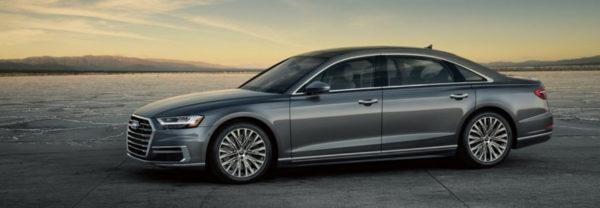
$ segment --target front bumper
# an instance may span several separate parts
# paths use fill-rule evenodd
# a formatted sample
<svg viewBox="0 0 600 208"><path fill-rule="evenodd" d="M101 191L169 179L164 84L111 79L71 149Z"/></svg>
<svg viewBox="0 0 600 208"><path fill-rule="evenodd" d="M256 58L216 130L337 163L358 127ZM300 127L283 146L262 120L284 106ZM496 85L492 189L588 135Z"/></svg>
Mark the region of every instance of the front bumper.
<svg viewBox="0 0 600 208"><path fill-rule="evenodd" d="M205 168L205 163L194 163L176 162L154 161L150 160L146 160L133 155L134 154L128 153L127 152L127 156L140 162L157 166L168 167L190 167Z"/></svg>
<svg viewBox="0 0 600 208"><path fill-rule="evenodd" d="M153 119L133 115L131 120L143 120L148 122L152 128L151 134L146 134L146 141L140 141L143 137L129 126L127 132L126 152L129 157L141 162L158 166L175 167L204 167L208 140L210 137L209 131L210 127L204 126L186 129L162 129L158 123Z"/></svg>

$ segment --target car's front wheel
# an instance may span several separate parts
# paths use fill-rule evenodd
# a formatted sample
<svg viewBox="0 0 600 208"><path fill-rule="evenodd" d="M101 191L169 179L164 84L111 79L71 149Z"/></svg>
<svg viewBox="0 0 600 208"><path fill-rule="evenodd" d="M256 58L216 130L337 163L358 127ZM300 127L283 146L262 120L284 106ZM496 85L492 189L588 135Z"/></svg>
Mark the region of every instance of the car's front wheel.
<svg viewBox="0 0 600 208"><path fill-rule="evenodd" d="M490 167L498 164L504 160L509 153L511 148L513 135L512 130L507 120L500 114L493 112L483 112L476 115L465 125L458 152L458 157L467 167Z"/></svg>
<svg viewBox="0 0 600 208"><path fill-rule="evenodd" d="M211 172L218 178L229 183L245 183L254 181L261 177L268 169L271 163L272 157L271 158L272 148L268 136L263 129L258 126L251 123L243 122L228 125L220 131L212 144L209 159L209 167Z"/></svg>

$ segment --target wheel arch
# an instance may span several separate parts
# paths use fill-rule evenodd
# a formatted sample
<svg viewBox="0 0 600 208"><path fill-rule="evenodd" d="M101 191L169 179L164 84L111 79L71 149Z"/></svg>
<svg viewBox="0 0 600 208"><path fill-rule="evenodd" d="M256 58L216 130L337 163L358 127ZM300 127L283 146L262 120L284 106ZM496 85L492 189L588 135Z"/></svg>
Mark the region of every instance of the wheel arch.
<svg viewBox="0 0 600 208"><path fill-rule="evenodd" d="M211 147L213 142L217 139L215 138L220 131L227 127L228 125L239 122L246 122L251 123L257 125L264 130L268 137L272 147L272 161L271 165L272 167L277 164L277 161L279 150L277 141L276 136L272 128L264 121L258 118L248 115L240 115L224 119L220 123L216 124L212 131L207 147ZM211 148L207 148L205 158L209 158L212 150Z"/></svg>
<svg viewBox="0 0 600 208"><path fill-rule="evenodd" d="M489 105L491 106L481 106L475 109L469 113L468 114L463 120L461 125L460 126L459 137L458 142L459 146L461 141L462 143L462 139L460 139L464 133L465 129L466 126L471 119L478 114L482 112L494 112L499 114L505 118L509 123L513 135L512 142L512 148L516 147L517 143L518 133L518 131L514 117L505 109L501 107L497 106L493 106Z"/></svg>

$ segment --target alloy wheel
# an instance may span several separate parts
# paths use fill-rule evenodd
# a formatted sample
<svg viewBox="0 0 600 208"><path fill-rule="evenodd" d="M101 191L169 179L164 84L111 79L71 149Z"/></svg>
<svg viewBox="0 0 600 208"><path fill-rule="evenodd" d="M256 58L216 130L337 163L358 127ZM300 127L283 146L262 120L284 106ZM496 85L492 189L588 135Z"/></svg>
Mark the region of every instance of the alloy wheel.
<svg viewBox="0 0 600 208"><path fill-rule="evenodd" d="M489 116L481 118L474 122L468 134L468 146L472 155L478 160L482 162L489 163L493 162L501 158L508 148L508 132L506 126L499 119Z"/></svg>
<svg viewBox="0 0 600 208"><path fill-rule="evenodd" d="M248 128L237 128L230 131L224 136L219 147L219 159L221 167L225 170L225 172L231 176L241 178L249 177L257 173L263 166L267 157L266 147L263 139L258 132Z"/></svg>

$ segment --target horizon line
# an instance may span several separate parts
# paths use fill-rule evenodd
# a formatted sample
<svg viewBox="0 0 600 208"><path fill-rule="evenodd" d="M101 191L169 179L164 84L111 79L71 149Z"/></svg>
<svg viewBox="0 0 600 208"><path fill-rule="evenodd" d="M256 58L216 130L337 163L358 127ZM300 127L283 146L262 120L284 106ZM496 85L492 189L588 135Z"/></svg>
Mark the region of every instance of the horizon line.
<svg viewBox="0 0 600 208"><path fill-rule="evenodd" d="M47 55L31 56L15 58L4 58L0 57L0 61L13 60L21 60L29 58L38 58L42 57L61 58L68 58L89 57L87 56L96 57L114 57L131 58L147 60L152 60L150 59L159 60L179 61L184 62L201 62L206 64L219 65L226 67L235 67L239 65L230 65L219 63L209 62L202 60L180 59L173 58L151 57L145 57L124 55L106 54L85 54L83 55L63 55L65 56L57 55L59 56L51 55ZM530 59L521 61L503 60L492 61L486 62L482 62L476 61L476 63L484 64L503 63L520 63L542 61L540 62L557 61L570 60L575 59L590 58L600 56L600 54L595 55L591 55L575 57L555 59ZM265 65L270 65L269 63Z"/></svg>

